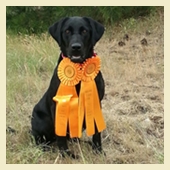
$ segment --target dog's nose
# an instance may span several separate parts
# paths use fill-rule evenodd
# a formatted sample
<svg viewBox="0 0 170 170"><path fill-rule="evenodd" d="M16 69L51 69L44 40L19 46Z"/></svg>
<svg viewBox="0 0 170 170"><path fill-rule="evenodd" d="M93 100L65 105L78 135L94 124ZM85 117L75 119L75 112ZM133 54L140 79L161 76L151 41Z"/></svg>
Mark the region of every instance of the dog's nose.
<svg viewBox="0 0 170 170"><path fill-rule="evenodd" d="M81 44L79 43L73 43L71 47L72 47L72 50L77 51L79 51L81 48Z"/></svg>

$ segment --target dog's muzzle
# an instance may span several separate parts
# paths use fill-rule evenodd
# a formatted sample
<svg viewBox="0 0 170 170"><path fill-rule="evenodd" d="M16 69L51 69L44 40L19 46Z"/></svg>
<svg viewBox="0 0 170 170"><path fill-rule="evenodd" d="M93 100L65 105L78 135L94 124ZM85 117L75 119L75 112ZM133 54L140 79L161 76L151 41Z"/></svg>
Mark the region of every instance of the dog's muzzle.
<svg viewBox="0 0 170 170"><path fill-rule="evenodd" d="M84 60L84 55L82 53L82 45L79 43L73 43L71 46L71 51L70 49L71 53L70 55L69 53L69 58L70 58L72 62L78 63L82 63Z"/></svg>

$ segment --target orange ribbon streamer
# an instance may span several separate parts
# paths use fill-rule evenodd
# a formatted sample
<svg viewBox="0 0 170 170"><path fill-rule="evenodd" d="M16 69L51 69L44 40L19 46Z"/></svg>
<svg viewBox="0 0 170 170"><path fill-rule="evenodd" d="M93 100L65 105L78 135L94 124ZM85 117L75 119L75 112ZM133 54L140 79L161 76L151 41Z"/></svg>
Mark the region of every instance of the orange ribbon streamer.
<svg viewBox="0 0 170 170"><path fill-rule="evenodd" d="M52 98L57 104L56 103L55 129L55 133L59 136L66 136L67 129L67 125L69 122L70 135L72 138L78 136L78 129L77 131L78 125L78 97L76 91L75 86L66 86L61 83L58 90L56 96Z"/></svg>
<svg viewBox="0 0 170 170"><path fill-rule="evenodd" d="M96 84L94 80L94 79L97 75L100 69L100 61L99 57L95 57L93 58L89 58L84 64L82 70L82 78L80 92L80 96L79 115L79 137L81 137L83 120L85 113L86 131L87 135L90 136L94 134L95 132L95 124L93 123L96 123L97 128L98 132L100 132L106 128L106 127L103 116L101 111L99 98L98 95Z"/></svg>
<svg viewBox="0 0 170 170"><path fill-rule="evenodd" d="M83 120L85 113L86 127L86 132L89 137L95 133L95 128L94 124L95 122L98 130L98 132L99 132L103 131L106 127L103 116L101 111L100 104L98 96L98 91L97 93L96 85L94 81L90 81L88 82L81 82L81 84L80 101L83 104L79 105L79 117L80 117L79 121L80 125L78 125L82 128L79 128L79 137L81 137Z"/></svg>
<svg viewBox="0 0 170 170"><path fill-rule="evenodd" d="M67 126L69 126L70 137L81 137L82 133L82 127L84 118L85 118L87 135L90 136L95 133L95 122L99 133L100 132L103 131L106 127L103 116L101 111L100 104L96 84L94 80L100 69L100 60L98 56L91 58L87 59L83 64L76 64L71 62L68 58L64 58L61 62L58 69L58 75L61 82L55 97L52 98L56 103L55 129L55 133L59 136L66 136L67 130ZM81 85L79 99L76 92L75 85L79 83L81 80Z"/></svg>

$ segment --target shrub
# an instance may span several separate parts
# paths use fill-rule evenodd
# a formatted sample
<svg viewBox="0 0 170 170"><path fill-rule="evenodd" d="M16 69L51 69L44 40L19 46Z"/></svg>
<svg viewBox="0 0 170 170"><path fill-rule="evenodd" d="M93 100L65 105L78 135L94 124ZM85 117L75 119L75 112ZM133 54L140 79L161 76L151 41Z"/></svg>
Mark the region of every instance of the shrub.
<svg viewBox="0 0 170 170"><path fill-rule="evenodd" d="M87 16L91 17L107 26L116 23L116 22L126 18L137 17L147 15L152 11L156 9L156 7L146 6L7 6L6 9L6 25L8 30L12 30L13 32L30 34L31 33L39 33L46 32L48 29L49 25L50 25L59 19L59 18L67 16Z"/></svg>

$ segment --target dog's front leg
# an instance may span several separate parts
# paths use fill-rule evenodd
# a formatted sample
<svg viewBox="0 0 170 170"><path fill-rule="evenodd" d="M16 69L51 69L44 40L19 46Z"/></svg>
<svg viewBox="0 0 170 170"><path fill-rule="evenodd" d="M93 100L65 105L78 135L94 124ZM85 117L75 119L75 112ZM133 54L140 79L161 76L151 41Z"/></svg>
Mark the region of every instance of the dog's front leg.
<svg viewBox="0 0 170 170"><path fill-rule="evenodd" d="M102 152L101 139L101 133L98 132L94 134L92 138L92 146L93 150L97 151Z"/></svg>
<svg viewBox="0 0 170 170"><path fill-rule="evenodd" d="M102 133L98 132L96 125L95 126L95 133L92 138L92 149L97 153L104 153L102 154L106 155L102 148L101 139L101 134Z"/></svg>
<svg viewBox="0 0 170 170"><path fill-rule="evenodd" d="M65 137L57 136L57 143L59 148L60 154L61 152L62 157L65 157L65 153L66 154L70 157L74 159L77 159L78 157L78 156L71 152L68 147L67 142L67 137Z"/></svg>

